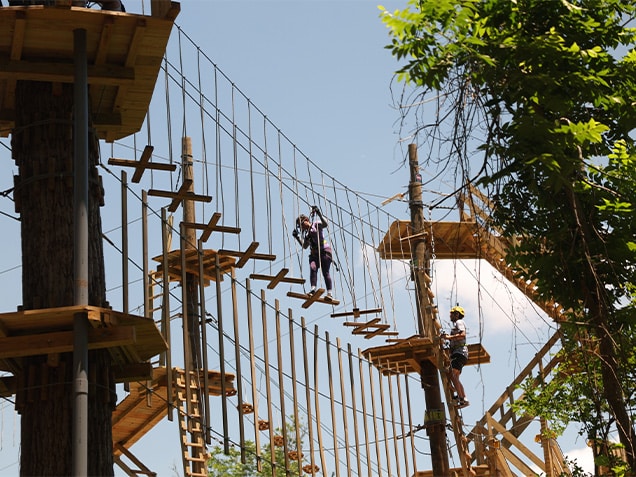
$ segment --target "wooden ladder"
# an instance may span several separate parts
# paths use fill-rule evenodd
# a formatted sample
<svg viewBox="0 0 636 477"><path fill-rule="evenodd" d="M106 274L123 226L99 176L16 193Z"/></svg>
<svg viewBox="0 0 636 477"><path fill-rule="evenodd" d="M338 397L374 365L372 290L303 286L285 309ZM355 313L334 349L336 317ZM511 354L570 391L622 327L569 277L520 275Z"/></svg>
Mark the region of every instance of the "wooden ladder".
<svg viewBox="0 0 636 477"><path fill-rule="evenodd" d="M450 365L450 361L446 351L440 348L439 355L439 368L449 414L450 421L454 434L462 471L464 477L468 477L474 475L471 468L471 454L468 447L468 441L463 428L464 424L461 414L455 406L452 399L453 389L446 371Z"/></svg>
<svg viewBox="0 0 636 477"><path fill-rule="evenodd" d="M202 418L202 408L200 386L198 382L196 373L191 373L187 377L184 370L176 370L174 374L180 438L185 477L207 477L206 463L207 459Z"/></svg>

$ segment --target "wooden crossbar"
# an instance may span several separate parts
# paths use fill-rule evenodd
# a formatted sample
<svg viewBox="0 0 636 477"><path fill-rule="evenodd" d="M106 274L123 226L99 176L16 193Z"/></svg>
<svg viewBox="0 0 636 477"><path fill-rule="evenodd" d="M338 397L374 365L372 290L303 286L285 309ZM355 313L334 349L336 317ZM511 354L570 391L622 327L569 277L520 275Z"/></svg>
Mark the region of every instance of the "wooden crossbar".
<svg viewBox="0 0 636 477"><path fill-rule="evenodd" d="M352 316L355 318L359 318L363 314L379 313L382 312L382 308L378 308L362 310L358 308L353 308L352 311L335 313L331 314L331 317L335 318L340 317L348 316Z"/></svg>
<svg viewBox="0 0 636 477"><path fill-rule="evenodd" d="M212 216L210 220L207 224L201 224L189 222L182 222L182 225L188 228L192 228L204 231L200 238L202 242L206 242L213 231L217 231L230 233L237 234L241 232L241 228L237 227L234 227L218 225L217 224L220 219L222 214L216 211Z"/></svg>
<svg viewBox="0 0 636 477"><path fill-rule="evenodd" d="M242 268L246 264L249 259L257 259L273 261L276 259L276 256L271 254L259 254L255 253L256 248L259 246L259 242L252 242L248 248L245 252L226 250L218 250L219 255L227 255L240 258L239 259L235 267Z"/></svg>
<svg viewBox="0 0 636 477"><path fill-rule="evenodd" d="M353 327L352 333L356 335L364 335L365 339L369 339L380 334L385 335L397 335L399 332L391 331L386 331L391 325L384 323L380 323L381 318L375 318L370 321L365 323L355 322L345 322L344 325L346 326Z"/></svg>
<svg viewBox="0 0 636 477"><path fill-rule="evenodd" d="M250 279L266 280L270 282L267 286L268 289L273 289L281 282L291 283L296 284L304 284L306 279L289 277L286 276L289 271L290 270L286 268L282 268L277 274L273 276L260 274L251 274Z"/></svg>
<svg viewBox="0 0 636 477"><path fill-rule="evenodd" d="M135 171L132 178L132 183L139 183L145 170L149 169L156 170L171 171L171 172L176 170L176 164L154 163L150 162L150 160L154 147L148 144L143 151L139 161L114 158L109 158L108 164L113 165L127 167L134 167Z"/></svg>
<svg viewBox="0 0 636 477"><path fill-rule="evenodd" d="M306 301L301 305L303 308L307 308L316 302L324 303L329 304L336 306L340 304L340 302L336 300L328 300L321 296L325 293L325 289L319 288L311 295L292 292L288 292L286 296L302 299Z"/></svg>
<svg viewBox="0 0 636 477"><path fill-rule="evenodd" d="M148 195L153 196L164 197L173 199L168 209L171 212L175 212L180 204L183 200L190 200L202 202L211 202L213 197L209 196L196 194L188 190L192 184L192 179L185 179L177 192L167 191L152 189L148 190Z"/></svg>

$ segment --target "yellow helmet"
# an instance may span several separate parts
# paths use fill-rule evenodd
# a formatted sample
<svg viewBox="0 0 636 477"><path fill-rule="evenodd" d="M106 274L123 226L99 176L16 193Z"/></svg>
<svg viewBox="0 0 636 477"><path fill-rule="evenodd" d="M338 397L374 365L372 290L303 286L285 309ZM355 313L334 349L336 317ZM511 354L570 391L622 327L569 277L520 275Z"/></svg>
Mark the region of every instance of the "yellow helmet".
<svg viewBox="0 0 636 477"><path fill-rule="evenodd" d="M459 306L454 306L456 307L451 308L450 313L456 312L462 316L463 318L465 314L465 313L463 308Z"/></svg>

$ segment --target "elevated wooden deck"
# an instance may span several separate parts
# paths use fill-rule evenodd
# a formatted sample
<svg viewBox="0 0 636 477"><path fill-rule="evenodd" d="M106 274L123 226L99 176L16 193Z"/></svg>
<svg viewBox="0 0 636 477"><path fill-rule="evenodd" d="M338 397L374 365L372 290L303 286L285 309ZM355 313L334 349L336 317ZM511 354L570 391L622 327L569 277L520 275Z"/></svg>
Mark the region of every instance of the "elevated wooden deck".
<svg viewBox="0 0 636 477"><path fill-rule="evenodd" d="M18 80L42 81L56 83L72 83L74 79L74 29L83 28L87 33L88 76L90 100L92 104L93 124L100 138L110 142L137 132L142 126L152 95L173 23L180 10L179 3L173 2L163 17L156 17L68 6L20 6L0 8L0 136L7 137L15 125L15 87Z"/></svg>
<svg viewBox="0 0 636 477"><path fill-rule="evenodd" d="M506 260L507 249L510 243L507 239L484 227L478 222L471 219L456 222L425 222L425 233L416 235L412 233L411 222L400 220L393 222L377 248L380 258L390 260L411 260L411 245L417 240L426 240L429 245L430 251L435 254L435 259L484 259L557 322L560 318L562 308L552 300L539 299L535 283L529 283L522 274L510 267Z"/></svg>
<svg viewBox="0 0 636 477"><path fill-rule="evenodd" d="M175 405L177 386L173 385L173 396L169 400L167 393L167 370L164 366L152 369L152 380L130 384L130 392L117 406L112 416L112 429L114 449L114 456L122 455L123 449L129 448L147 433L167 415L169 402ZM221 373L216 371L208 371L209 389L210 395L221 396ZM225 386L226 394L231 394L235 392L233 383L235 378L233 374L225 373Z"/></svg>
<svg viewBox="0 0 636 477"><path fill-rule="evenodd" d="M392 223L384 238L377 247L381 259L393 260L411 260L411 244L418 240L424 239L433 244L436 258L441 259L460 259L483 258L483 242L479 239L483 232L476 223L471 221L451 222L425 222L424 229L424 234L414 234L411 227L411 222L407 220L399 220Z"/></svg>
<svg viewBox="0 0 636 477"><path fill-rule="evenodd" d="M417 373L421 373L421 361L430 360L437 366L435 351L439 347L439 343L416 335L406 339L400 340L395 343L366 349L362 353L364 357L368 360L385 375L394 374ZM471 365L486 364L490 362L490 356L479 342L476 344L468 344L469 357L466 365Z"/></svg>
<svg viewBox="0 0 636 477"><path fill-rule="evenodd" d="M222 281L225 274L229 273L236 264L236 259L227 255L224 255L215 250L205 249L201 258L197 249L186 249L184 258L186 273L199 277L200 273L199 260L201 260L203 267L203 278L206 285L213 281L216 281L216 260L218 255L220 269L220 277ZM170 251L167 255L169 280L178 282L182 281L182 270L183 272L181 253L180 249ZM159 275L163 272L163 254L152 258L153 261L158 262L157 271Z"/></svg>
<svg viewBox="0 0 636 477"><path fill-rule="evenodd" d="M70 306L54 308L20 311L0 314L0 371L14 371L21 357L53 354L73 351L73 322L76 314L84 314L90 323L88 349L109 348L113 361L113 366L123 369L135 366L146 361L167 349L167 345L160 332L152 319L118 312L110 309L91 306Z"/></svg>

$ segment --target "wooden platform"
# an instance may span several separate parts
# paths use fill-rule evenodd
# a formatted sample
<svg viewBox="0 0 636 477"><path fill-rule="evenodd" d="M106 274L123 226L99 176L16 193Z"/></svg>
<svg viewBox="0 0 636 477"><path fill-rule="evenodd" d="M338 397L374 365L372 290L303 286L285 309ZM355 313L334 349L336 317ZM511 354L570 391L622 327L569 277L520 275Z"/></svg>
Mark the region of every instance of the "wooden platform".
<svg viewBox="0 0 636 477"><path fill-rule="evenodd" d="M73 322L76 313L85 313L91 327L89 331L89 349L108 348L111 353L114 366L124 367L141 363L166 350L167 345L160 332L152 319L123 313L104 308L89 306L70 306L66 307L22 311L0 314L0 370L11 371L15 368L14 363L16 359L28 356L69 352L73 350Z"/></svg>
<svg viewBox="0 0 636 477"><path fill-rule="evenodd" d="M476 239L477 225L473 222L424 222L424 235L413 235L410 221L399 220L392 223L387 233L377 248L380 258L392 260L408 260L412 259L411 244L418 240L424 239L428 241L434 240L434 253L438 259L451 259L481 258L480 247Z"/></svg>
<svg viewBox="0 0 636 477"><path fill-rule="evenodd" d="M434 348L439 346L439 343L435 343L430 339L417 336L413 336L393 344L385 345L366 349L362 353L364 357L368 360L385 375L394 374L421 373L421 362L427 360L431 360L435 358ZM490 356L480 343L476 344L468 344L469 357L466 365L486 364L490 362Z"/></svg>
<svg viewBox="0 0 636 477"><path fill-rule="evenodd" d="M74 29L82 28L87 31L88 78L93 115L93 124L100 138L111 142L137 132L142 126L152 95L174 21L180 10L179 3L173 2L163 18L77 7L63 6L21 6L0 8L0 136L6 137L11 133L15 119L15 87L18 80L72 83L74 79Z"/></svg>
<svg viewBox="0 0 636 477"><path fill-rule="evenodd" d="M216 281L216 258L218 254L221 270L221 280L223 279L223 275L229 272L236 263L236 259L230 256L220 254L215 250L204 250L202 259L203 267L204 280L207 285L211 281ZM182 279L182 268L181 253L179 249L168 252L168 268L170 280L180 282ZM191 274L198 277L200 275L199 260L199 252L195 249L187 249L185 258L186 268L186 273ZM163 269L163 254L152 258L158 263L157 272L161 273Z"/></svg>
<svg viewBox="0 0 636 477"><path fill-rule="evenodd" d="M112 429L114 449L114 455L120 455L122 451L121 447L127 449L140 439L165 417L167 417L167 406L168 402L167 389L167 369L163 367L153 368L152 380L130 384L130 392L117 406L112 416ZM209 395L220 396L221 392L221 373L216 371L208 371ZM225 380L226 393L231 393L235 391L233 383L235 378L233 374L225 373ZM174 403L176 394L176 386L173 386L173 398L169 401Z"/></svg>

